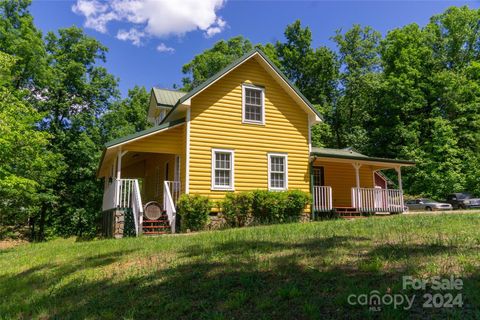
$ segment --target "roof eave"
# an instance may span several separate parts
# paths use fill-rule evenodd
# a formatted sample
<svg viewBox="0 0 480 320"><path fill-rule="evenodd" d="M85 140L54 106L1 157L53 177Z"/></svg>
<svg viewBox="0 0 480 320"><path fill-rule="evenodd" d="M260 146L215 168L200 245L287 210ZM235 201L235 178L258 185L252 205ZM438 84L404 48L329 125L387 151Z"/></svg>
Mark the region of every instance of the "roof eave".
<svg viewBox="0 0 480 320"><path fill-rule="evenodd" d="M383 163L396 164L404 166L414 166L415 162L413 161L397 159L380 158L376 157L361 157L353 156L341 155L337 155L325 154L316 152L312 152L311 155L318 157L324 158L343 159L375 162Z"/></svg>

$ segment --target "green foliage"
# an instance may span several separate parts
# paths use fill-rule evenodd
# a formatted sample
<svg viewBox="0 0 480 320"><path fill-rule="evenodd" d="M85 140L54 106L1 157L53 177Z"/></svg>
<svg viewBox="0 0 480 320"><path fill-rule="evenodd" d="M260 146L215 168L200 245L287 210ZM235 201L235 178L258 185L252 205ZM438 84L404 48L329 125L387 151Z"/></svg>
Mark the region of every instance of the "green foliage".
<svg viewBox="0 0 480 320"><path fill-rule="evenodd" d="M310 202L310 196L308 193L298 190L292 190L286 192L286 201L284 206L285 210L284 214L288 220L289 217L295 221L298 221L302 216L303 212L305 208Z"/></svg>
<svg viewBox="0 0 480 320"><path fill-rule="evenodd" d="M33 22L33 18L29 12L30 0L0 0L0 50L15 57L17 61L11 71L12 76L11 83L14 88L19 89L29 86L40 84L45 76L46 66L46 54L41 32L35 26Z"/></svg>
<svg viewBox="0 0 480 320"><path fill-rule="evenodd" d="M312 34L310 28L302 28L299 19L292 24L287 26L284 33L286 41L284 42L276 41L275 46L278 61L281 69L285 74L300 90L312 103L322 105L325 107L332 105L337 95L337 84L339 68L336 55L332 50L327 47L312 48Z"/></svg>
<svg viewBox="0 0 480 320"><path fill-rule="evenodd" d="M36 110L22 100L26 95L20 91L10 90L4 87L0 87L0 213L0 224L20 226L27 224L28 220L35 215L42 203L52 201L55 197L44 190L58 177L60 166L57 165L61 158L47 149L51 137L48 133L37 130L36 123L43 117ZM13 67L15 60L2 53L0 57L0 72L6 80L10 74L9 69Z"/></svg>
<svg viewBox="0 0 480 320"><path fill-rule="evenodd" d="M196 87L235 60L241 57L245 54L253 49L253 46L249 40L244 38L241 36L231 38L227 41L222 40L214 44L213 48L205 50L203 53L195 56L193 60L183 66L182 72L189 76L182 78L183 86L183 90L189 91Z"/></svg>
<svg viewBox="0 0 480 320"><path fill-rule="evenodd" d="M209 198L204 196L196 195L183 194L179 199L177 205L178 211L177 211L181 218L181 225L182 231L190 230L192 231L196 231L204 229L208 221L208 218L212 208L212 203Z"/></svg>
<svg viewBox="0 0 480 320"><path fill-rule="evenodd" d="M367 151L370 142L368 132L370 128L372 110L377 104L379 90L381 86L381 82L379 46L381 35L369 27L363 28L359 25L355 25L343 35L339 30L333 39L337 44L339 52L339 61L341 65L339 96L333 111L333 116L331 120L336 139L337 147L351 147L361 151Z"/></svg>
<svg viewBox="0 0 480 320"><path fill-rule="evenodd" d="M102 116L101 123L102 130L104 131L103 136L104 142L106 142L130 134L144 130L151 126L147 119L147 115L150 95L144 87L135 86L134 88L128 91L128 96L122 100L116 101L110 106L109 111Z"/></svg>
<svg viewBox="0 0 480 320"><path fill-rule="evenodd" d="M252 210L253 194L250 192L242 192L238 193L227 193L224 200L220 205L222 212L228 226L233 227L241 227L245 226L251 222L252 218Z"/></svg>
<svg viewBox="0 0 480 320"><path fill-rule="evenodd" d="M282 223L286 222L299 221L306 206L309 202L309 195L306 193L298 190L279 192L275 192L264 190L256 190L252 192L252 211L254 222L259 224Z"/></svg>

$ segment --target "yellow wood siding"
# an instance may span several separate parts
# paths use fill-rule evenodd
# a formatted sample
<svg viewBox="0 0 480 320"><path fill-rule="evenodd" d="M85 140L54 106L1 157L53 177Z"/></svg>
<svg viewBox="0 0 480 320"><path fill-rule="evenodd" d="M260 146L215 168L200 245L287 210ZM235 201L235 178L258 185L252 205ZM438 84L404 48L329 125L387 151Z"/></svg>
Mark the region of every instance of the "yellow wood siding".
<svg viewBox="0 0 480 320"><path fill-rule="evenodd" d="M161 201L163 196L163 181L168 180L173 181L175 168L175 155L180 156L180 171L181 193L184 193L185 188L186 150L186 125L179 126L153 135L139 140L124 144L121 149L128 152L122 164L122 178L137 178L143 180L142 193L142 201L145 203L152 200ZM156 181L155 172L157 166L159 168L161 188L160 186L160 195L155 194L156 186ZM165 177L165 163L169 161L169 177ZM137 154L137 159L132 159L133 154ZM110 161L113 162L115 158L112 156Z"/></svg>
<svg viewBox="0 0 480 320"><path fill-rule="evenodd" d="M177 154L181 154L185 150L185 146L184 129L185 125L183 124L177 127L169 129L165 131L134 141L127 143L122 146L122 150L134 151L141 152L152 152Z"/></svg>
<svg viewBox="0 0 480 320"><path fill-rule="evenodd" d="M356 186L356 179L355 170L351 163L333 162L318 160L314 161L315 166L324 166L324 181L326 186L332 186L332 192L333 206L338 207L351 206L351 188ZM360 187L371 188L374 188L373 173L375 168L368 165L362 165L359 172L360 174Z"/></svg>
<svg viewBox="0 0 480 320"><path fill-rule="evenodd" d="M244 191L256 189L266 189L268 185L267 153L272 152L288 153L288 189L300 189L309 192L309 183L308 162L309 158L308 137L308 117L306 113L255 60L251 59L246 62L191 100L190 165L190 193L196 193L210 196L214 201L224 197L225 191L211 191L211 166L212 148L233 149L235 158L234 169L235 191ZM265 125L247 124L242 123L242 83L249 83L265 87Z"/></svg>

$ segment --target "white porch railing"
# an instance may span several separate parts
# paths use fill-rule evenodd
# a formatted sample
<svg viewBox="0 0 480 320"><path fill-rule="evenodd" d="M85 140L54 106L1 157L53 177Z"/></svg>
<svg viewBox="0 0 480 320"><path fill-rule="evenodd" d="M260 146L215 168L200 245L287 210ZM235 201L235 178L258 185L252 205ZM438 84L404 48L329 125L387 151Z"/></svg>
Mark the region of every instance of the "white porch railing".
<svg viewBox="0 0 480 320"><path fill-rule="evenodd" d="M132 208L132 198L134 185L135 181L139 181L135 179L120 179L116 181L117 183L117 195L116 193L117 201L117 207L124 208Z"/></svg>
<svg viewBox="0 0 480 320"><path fill-rule="evenodd" d="M163 205L163 207L167 215L170 226L171 232L174 233L177 231L175 230L176 224L176 200L178 200L178 197L180 192L179 187L177 193L175 190L174 193L177 197L175 201L173 196L172 198L172 193L170 189L170 185L172 185L174 190L177 182L169 181L164 181ZM178 196L177 194L178 191Z"/></svg>
<svg viewBox="0 0 480 320"><path fill-rule="evenodd" d="M117 179L108 185L104 192L103 203L102 207L104 211L117 208L128 209L132 209L136 235L137 235L141 232L141 228L143 217L143 207L140 192L139 184L137 179Z"/></svg>
<svg viewBox="0 0 480 320"><path fill-rule="evenodd" d="M355 187L351 189L352 208L354 207L360 211L365 212L404 212L404 207L403 193L401 190L393 189L365 188L357 188Z"/></svg>
<svg viewBox="0 0 480 320"><path fill-rule="evenodd" d="M172 198L174 205L176 206L178 199L180 195L180 181L163 181L168 185Z"/></svg>
<svg viewBox="0 0 480 320"><path fill-rule="evenodd" d="M322 212L331 211L333 207L332 200L332 188L329 186L314 186L313 189L313 208L314 212Z"/></svg>
<svg viewBox="0 0 480 320"><path fill-rule="evenodd" d="M143 206L141 198L140 190L138 181L136 178L133 183L132 194L132 201L131 205L134 221L136 234L137 236L141 233L143 221Z"/></svg>

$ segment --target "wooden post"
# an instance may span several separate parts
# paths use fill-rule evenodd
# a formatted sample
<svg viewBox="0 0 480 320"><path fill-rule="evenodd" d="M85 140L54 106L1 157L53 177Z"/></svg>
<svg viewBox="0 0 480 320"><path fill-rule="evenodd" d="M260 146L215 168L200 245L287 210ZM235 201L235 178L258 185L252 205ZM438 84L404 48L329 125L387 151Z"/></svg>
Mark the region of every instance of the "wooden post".
<svg viewBox="0 0 480 320"><path fill-rule="evenodd" d="M315 158L314 158L310 161L309 166L310 180L310 184L311 202L311 219L314 220L315 220L315 198L313 182L313 164L315 160Z"/></svg>
<svg viewBox="0 0 480 320"><path fill-rule="evenodd" d="M360 195L361 193L359 187L360 189L360 176L359 169L361 168L362 164L356 162L352 164L355 170L356 180L356 189L355 196L357 201L355 201L355 206L357 209L362 206L361 202L362 203Z"/></svg>
<svg viewBox="0 0 480 320"><path fill-rule="evenodd" d="M116 171L115 190L115 207L118 207L120 204L120 186L121 174L122 158L124 154L124 152L123 154L120 148L117 152L116 167Z"/></svg>
<svg viewBox="0 0 480 320"><path fill-rule="evenodd" d="M398 181L398 185L399 189L402 193L403 189L402 182L401 170L401 167L396 167L395 170L397 171Z"/></svg>
<svg viewBox="0 0 480 320"><path fill-rule="evenodd" d="M400 194L400 198L401 212L405 211L404 210L404 206L403 189L401 171L401 167L399 166L394 169L397 171L398 181L398 186Z"/></svg>
<svg viewBox="0 0 480 320"><path fill-rule="evenodd" d="M356 178L356 187L359 188L360 188L360 175L359 170L362 165L358 163L354 163L353 166L355 170Z"/></svg>

